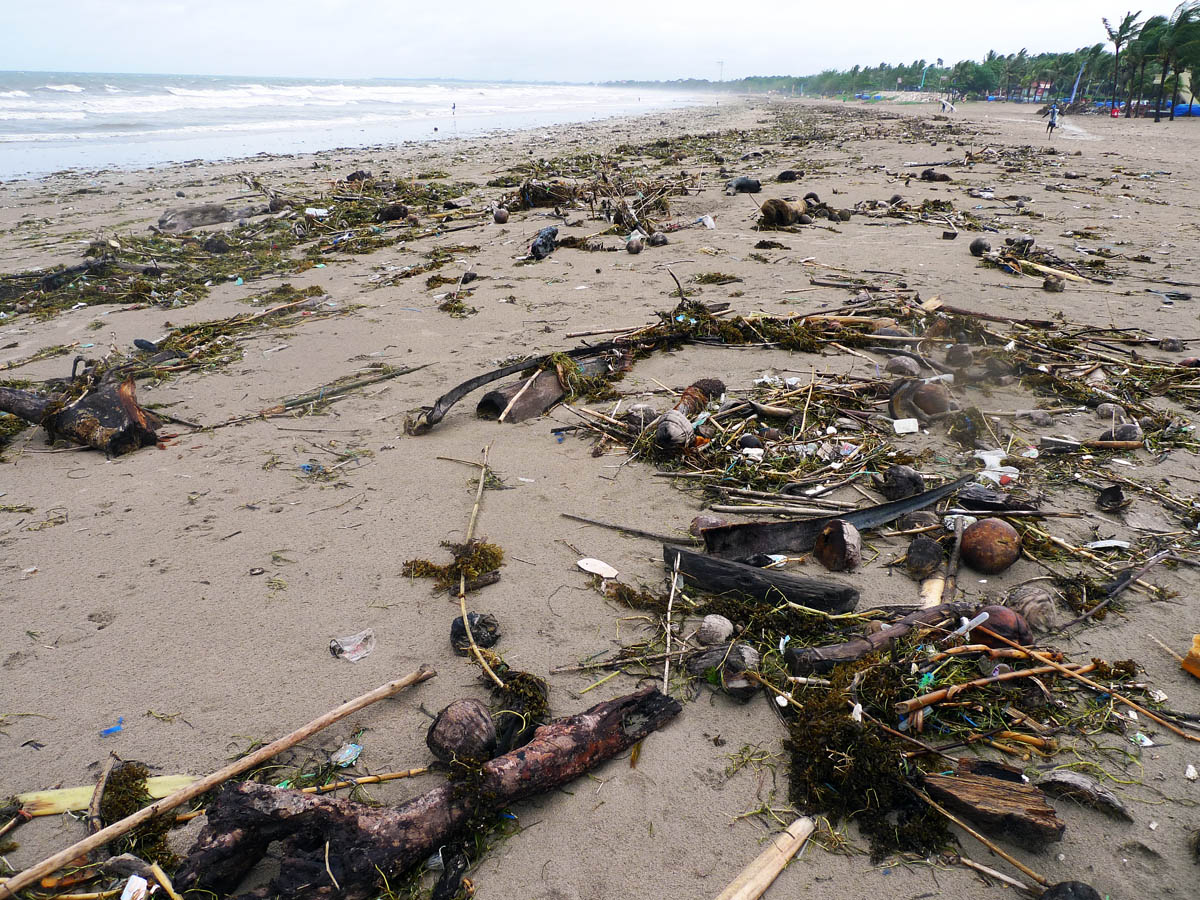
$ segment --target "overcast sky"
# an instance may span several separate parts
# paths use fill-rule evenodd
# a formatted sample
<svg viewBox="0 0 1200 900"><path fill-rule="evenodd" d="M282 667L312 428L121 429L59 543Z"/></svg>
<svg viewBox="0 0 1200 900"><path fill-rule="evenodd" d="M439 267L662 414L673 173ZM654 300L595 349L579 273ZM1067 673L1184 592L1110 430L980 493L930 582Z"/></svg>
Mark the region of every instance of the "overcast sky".
<svg viewBox="0 0 1200 900"><path fill-rule="evenodd" d="M584 81L630 79L718 78L720 59L725 79L757 74L808 74L851 65L979 58L992 48L1001 53L1071 50L1105 40L1100 16L1119 19L1127 9L1096 0L1008 0L998 3L928 0L908 4L889 0L794 0L719 2L700 0L537 0L103 0L4 0L2 68L23 70L348 77L396 77ZM1146 14L1169 12L1170 0L1160 8L1146 8Z"/></svg>

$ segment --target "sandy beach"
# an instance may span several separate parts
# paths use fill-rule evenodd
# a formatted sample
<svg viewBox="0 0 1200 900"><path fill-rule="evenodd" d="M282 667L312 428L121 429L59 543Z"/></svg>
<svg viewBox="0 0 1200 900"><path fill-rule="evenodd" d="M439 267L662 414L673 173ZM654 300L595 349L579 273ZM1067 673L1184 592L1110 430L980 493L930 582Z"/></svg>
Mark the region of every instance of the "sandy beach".
<svg viewBox="0 0 1200 900"><path fill-rule="evenodd" d="M92 241L141 236L172 206L263 201L241 176L318 206L359 169L380 178L466 183L469 206L439 233L405 238L369 253L321 253L318 266L271 278L228 277L195 302L93 304L47 316L12 310L0 322L3 379L65 378L76 354L95 358L186 325L263 309L268 290L320 288L310 320L238 335L228 362L138 382L138 399L180 419L209 426L242 415L248 422L208 431L167 423L170 442L111 460L92 450L48 446L39 428L16 434L0 456L0 796L93 783L110 751L146 763L155 774L202 774L423 663L438 676L317 734L288 758L293 765L332 751L362 732L358 775L426 765L429 716L457 697L489 698L477 668L449 647L454 599L400 573L405 559L446 559L440 543L464 538L484 446L505 489L485 490L476 532L506 550L501 582L469 596L471 608L499 619L507 664L548 679L552 713L566 716L654 680L625 673L589 690L604 673L550 673L660 633L649 615L608 602L575 565L582 556L605 560L629 584L666 585L660 542L565 519L562 512L679 536L713 499L610 444L595 454L596 438L568 408L516 424L477 419L473 393L426 436L406 435L404 418L462 381L512 358L578 347L576 333L646 325L678 302L672 272L695 300L729 303L735 314L816 315L854 303L855 292L811 281L876 277L967 311L1122 328L1185 340L1182 353L1139 345L1141 357L1174 364L1200 347L1195 299L1164 299L1173 282L1200 282L1200 226L1195 159L1198 123L1069 116L1051 141L1033 106L973 103L936 119L937 104L864 106L757 97L633 118L451 141L126 171L74 172L0 184L0 273L77 264ZM634 768L627 753L558 791L513 806L521 831L493 847L470 874L480 900L590 900L716 897L788 814L788 769L776 707L763 693L743 705L702 685L674 684L684 712L644 742ZM1196 897L1197 867L1187 837L1199 824L1200 785L1183 774L1200 760L1197 745L1141 720L1154 745L1068 731L1053 765L1100 758L1132 822L1056 798L1064 839L1037 855L1000 843L1053 882L1079 878L1111 898ZM513 210L507 225L493 224L489 208L514 189L485 186L518 166L622 148L623 165L695 184L670 200L668 245L634 254L561 248L537 264L517 265L543 226L582 239L607 227L587 208ZM1041 280L984 267L967 250L975 232L944 240L945 223L863 215L770 234L755 229L761 202L813 193L840 209L901 195L910 208L940 200L1001 228L989 241L1024 235L1080 264L1102 249L1115 276L1046 293ZM1199 628L1193 568L1179 564L1144 576L1172 596L1124 595L1124 612L1052 640L1073 661L1134 659L1174 710L1198 712L1198 685L1150 636L1184 653ZM974 898L1015 894L944 858L871 860L853 826L835 853L811 842L765 896L845 900L866 896ZM641 358L617 385L624 403L655 402L703 377L720 377L730 398L751 396L760 377L878 376L887 357L873 350L804 352L690 345ZM1019 482L1049 509L1089 513L1040 525L1075 546L1105 538L1185 551L1196 545L1186 513L1140 491L1119 515L1096 514L1092 489L1043 485L1033 459ZM908 538L864 534L863 567L841 577L862 592L861 609L917 603L917 584L885 564L905 552ZM1104 460L1106 470L1188 501L1200 492L1195 453L1139 449ZM423 369L358 390L310 415L253 419L255 412L380 364ZM83 820L54 815L20 826L2 860L19 871L86 834ZM971 459L937 427L892 440L946 478L970 471ZM1004 411L1057 405L1015 385L954 387L964 405ZM1092 439L1104 430L1091 410L1056 417L1052 428L1009 418L1015 448L1052 433ZM999 576L963 571L959 594L978 601L1045 573L1025 558ZM395 276L440 246L452 248L443 286ZM330 656L329 640L372 628L376 650L355 664ZM395 804L442 780L434 773L367 789L374 801ZM473 314L457 319L438 307L469 271ZM865 506L883 500L865 481L827 496ZM922 165L969 155L972 165L940 167L953 181L920 181ZM963 835L962 855L1021 876ZM725 182L741 174L762 180L761 194L726 194ZM172 838L182 853L204 822L201 816ZM1155 408L1194 420L1182 403L1155 396ZM827 575L813 559L788 565L798 574ZM740 280L700 285L695 276L716 271ZM652 158L655 141L679 152ZM47 347L70 349L25 363ZM1104 556L1119 569L1135 556ZM736 766L747 747L760 761ZM596 238L616 250L623 235Z"/></svg>

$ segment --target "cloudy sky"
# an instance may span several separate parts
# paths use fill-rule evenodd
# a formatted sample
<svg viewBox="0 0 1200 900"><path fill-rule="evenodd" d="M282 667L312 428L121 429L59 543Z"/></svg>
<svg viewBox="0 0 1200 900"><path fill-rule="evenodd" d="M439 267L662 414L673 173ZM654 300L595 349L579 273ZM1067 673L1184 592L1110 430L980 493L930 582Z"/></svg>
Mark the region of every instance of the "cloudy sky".
<svg viewBox="0 0 1200 900"><path fill-rule="evenodd" d="M930 0L908 4L887 0L710 2L706 0L566 0L169 0L5 0L2 67L15 70L352 77L396 77L581 81L631 79L717 78L722 60L725 79L757 74L803 74L855 65L982 57L990 48L1006 54L1027 46L1030 52L1070 50L1104 40L1101 16L1118 19L1126 10L1101 0L1007 0L1001 4ZM1169 12L1170 1L1145 13Z"/></svg>

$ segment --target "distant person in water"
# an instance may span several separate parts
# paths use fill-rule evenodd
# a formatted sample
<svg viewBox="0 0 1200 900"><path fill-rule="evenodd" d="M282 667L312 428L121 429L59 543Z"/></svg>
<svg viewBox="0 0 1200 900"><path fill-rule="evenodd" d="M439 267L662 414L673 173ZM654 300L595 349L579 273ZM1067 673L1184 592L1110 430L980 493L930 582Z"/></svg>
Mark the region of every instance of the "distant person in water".
<svg viewBox="0 0 1200 900"><path fill-rule="evenodd" d="M1052 136L1053 132L1058 124L1059 110L1057 103L1053 103L1048 112L1047 136Z"/></svg>

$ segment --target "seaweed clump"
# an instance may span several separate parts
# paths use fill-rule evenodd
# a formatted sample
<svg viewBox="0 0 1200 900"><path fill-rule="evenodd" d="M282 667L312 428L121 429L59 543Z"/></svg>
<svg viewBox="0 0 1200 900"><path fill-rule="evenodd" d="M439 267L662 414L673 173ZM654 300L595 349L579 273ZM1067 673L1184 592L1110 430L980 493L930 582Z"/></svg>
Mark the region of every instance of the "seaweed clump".
<svg viewBox="0 0 1200 900"><path fill-rule="evenodd" d="M591 375L585 373L578 362L565 353L553 353L545 364L546 369L553 367L557 372L566 396L566 402L572 402L581 398L591 400L606 400L615 398L617 394L610 381L621 377L622 372L612 373L601 372Z"/></svg>
<svg viewBox="0 0 1200 900"><path fill-rule="evenodd" d="M132 815L153 802L146 783L150 771L140 762L127 761L114 768L109 776L100 804L101 818L106 826ZM170 847L167 837L171 822L170 818L159 817L148 822L110 844L110 850L114 855L127 852L133 853L149 862L156 862L170 871L179 865L179 860Z"/></svg>
<svg viewBox="0 0 1200 900"><path fill-rule="evenodd" d="M441 542L441 546L450 550L453 557L452 563L440 565L428 560L416 559L404 561L401 575L417 578L434 578L435 588L445 590L457 587L462 577L468 581L499 568L503 564L504 552L500 546L477 538L467 543Z"/></svg>
<svg viewBox="0 0 1200 900"><path fill-rule="evenodd" d="M914 795L908 780L917 773L902 753L902 743L868 722L857 722L851 715L852 697L870 698L869 705L883 715L903 693L903 684L893 665L881 664L878 654L833 669L830 689L806 691L796 703L794 718L788 724L789 736L784 745L790 755L789 798L797 808L808 813L825 813L835 820L855 821L870 844L873 859L877 861L894 852L914 852L927 856L946 848L952 838L943 818Z"/></svg>

